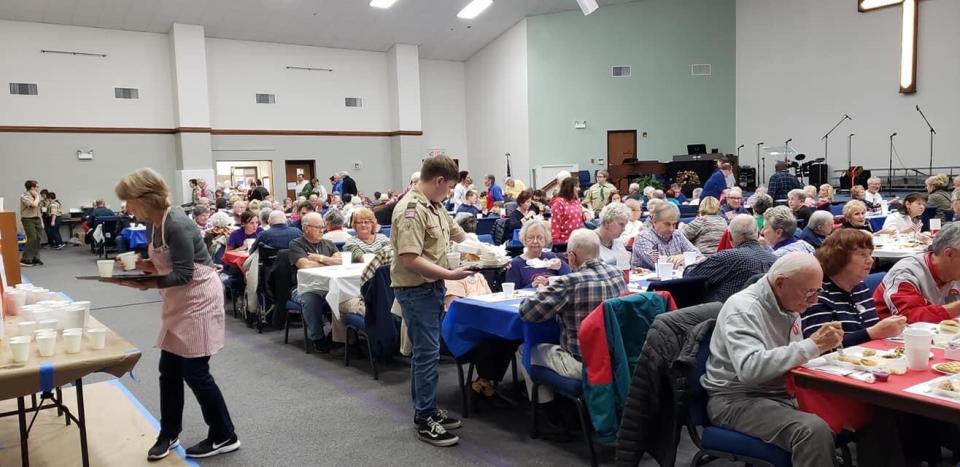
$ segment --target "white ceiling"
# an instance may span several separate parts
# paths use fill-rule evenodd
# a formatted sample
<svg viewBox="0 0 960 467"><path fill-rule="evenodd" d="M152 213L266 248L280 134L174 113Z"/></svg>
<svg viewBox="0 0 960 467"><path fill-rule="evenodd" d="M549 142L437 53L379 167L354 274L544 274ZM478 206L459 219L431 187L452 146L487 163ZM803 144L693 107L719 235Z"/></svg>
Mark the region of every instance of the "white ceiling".
<svg viewBox="0 0 960 467"><path fill-rule="evenodd" d="M371 8L368 0L0 0L0 19L161 33L167 33L174 22L204 25L207 37L379 51L387 51L394 43L419 44L422 58L465 60L524 17L569 10L579 9L575 0L498 0L477 18L471 21L458 19L455 14L470 0L399 0L388 10ZM626 3L633 0L599 0L600 5Z"/></svg>

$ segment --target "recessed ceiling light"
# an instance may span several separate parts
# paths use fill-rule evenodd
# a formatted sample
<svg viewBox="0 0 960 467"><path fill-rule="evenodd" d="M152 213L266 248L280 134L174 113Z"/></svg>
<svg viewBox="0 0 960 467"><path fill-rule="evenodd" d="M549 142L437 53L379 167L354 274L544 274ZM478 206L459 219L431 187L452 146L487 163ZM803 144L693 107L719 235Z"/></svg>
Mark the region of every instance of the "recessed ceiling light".
<svg viewBox="0 0 960 467"><path fill-rule="evenodd" d="M585 16L590 14L597 10L599 6L598 5L597 0L577 0L577 4L578 3L582 11Z"/></svg>
<svg viewBox="0 0 960 467"><path fill-rule="evenodd" d="M474 19L479 15L493 3L493 0L473 0L468 4L456 16L463 19Z"/></svg>
<svg viewBox="0 0 960 467"><path fill-rule="evenodd" d="M372 7L384 9L389 8L397 1L395 0L371 0L369 5Z"/></svg>

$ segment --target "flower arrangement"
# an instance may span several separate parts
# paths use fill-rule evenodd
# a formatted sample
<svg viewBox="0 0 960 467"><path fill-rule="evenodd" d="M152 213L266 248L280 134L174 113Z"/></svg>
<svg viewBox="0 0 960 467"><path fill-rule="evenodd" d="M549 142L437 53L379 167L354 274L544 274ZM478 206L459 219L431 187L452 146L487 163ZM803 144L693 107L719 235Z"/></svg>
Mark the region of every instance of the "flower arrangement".
<svg viewBox="0 0 960 467"><path fill-rule="evenodd" d="M695 187L699 187L701 184L699 177L697 173L693 171L688 170L686 171L682 171L677 173L676 178L676 182L682 187L691 186Z"/></svg>

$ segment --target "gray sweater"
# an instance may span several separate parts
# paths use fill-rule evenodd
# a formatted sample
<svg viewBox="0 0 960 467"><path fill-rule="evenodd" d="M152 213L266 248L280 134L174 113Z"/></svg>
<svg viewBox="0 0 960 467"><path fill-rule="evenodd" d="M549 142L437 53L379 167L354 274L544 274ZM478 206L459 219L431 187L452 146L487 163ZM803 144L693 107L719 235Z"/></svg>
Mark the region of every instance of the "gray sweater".
<svg viewBox="0 0 960 467"><path fill-rule="evenodd" d="M788 397L785 387L785 374L790 370L805 363L819 355L819 349L811 339L803 339L801 334L800 315L782 310L779 305L766 276L756 283L729 298L721 309L713 335L710 347L711 354L707 361L706 372L701 382L711 396L718 395L783 398Z"/></svg>
<svg viewBox="0 0 960 467"><path fill-rule="evenodd" d="M185 214L181 208L173 206L164 224L164 237L169 250L172 267L172 272L158 279L158 288L165 288L187 284L193 279L194 264L203 264L212 266L212 261L196 223ZM162 240L159 231L155 238L150 239L154 247L161 247ZM147 223L147 230L148 236L152 237L153 226Z"/></svg>

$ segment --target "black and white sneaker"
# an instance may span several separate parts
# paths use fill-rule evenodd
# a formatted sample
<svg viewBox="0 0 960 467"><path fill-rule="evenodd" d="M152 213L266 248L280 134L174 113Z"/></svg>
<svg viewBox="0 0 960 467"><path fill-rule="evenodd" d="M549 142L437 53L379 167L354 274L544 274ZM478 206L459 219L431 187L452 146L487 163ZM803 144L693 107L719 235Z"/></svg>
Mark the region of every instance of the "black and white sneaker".
<svg viewBox="0 0 960 467"><path fill-rule="evenodd" d="M447 411L442 409L437 409L436 413L432 418L436 421L446 430L450 430L457 429L462 427L462 423L459 419L453 418L449 416Z"/></svg>
<svg viewBox="0 0 960 467"><path fill-rule="evenodd" d="M431 417L429 417L419 423L417 431L418 439L432 445L440 447L445 447L454 445L459 442L459 438L455 435L445 430L443 426Z"/></svg>
<svg viewBox="0 0 960 467"><path fill-rule="evenodd" d="M239 449L241 444L236 434L232 434L230 438L221 442L214 442L212 439L208 438L189 448L186 451L187 456L193 458L202 458L211 457L220 454L231 452Z"/></svg>
<svg viewBox="0 0 960 467"><path fill-rule="evenodd" d="M24 260L20 260L20 266L25 267L32 267L36 265L32 262L25 262Z"/></svg>
<svg viewBox="0 0 960 467"><path fill-rule="evenodd" d="M150 449L147 456L148 460L157 460L165 458L170 452L179 446L179 439L175 439L171 440L163 437L158 437L156 442Z"/></svg>
<svg viewBox="0 0 960 467"><path fill-rule="evenodd" d="M33 261L33 264L36 265L44 265L44 264L39 258L35 258Z"/></svg>

